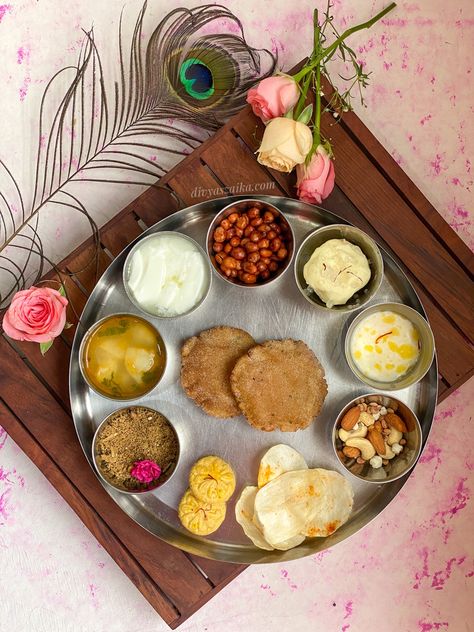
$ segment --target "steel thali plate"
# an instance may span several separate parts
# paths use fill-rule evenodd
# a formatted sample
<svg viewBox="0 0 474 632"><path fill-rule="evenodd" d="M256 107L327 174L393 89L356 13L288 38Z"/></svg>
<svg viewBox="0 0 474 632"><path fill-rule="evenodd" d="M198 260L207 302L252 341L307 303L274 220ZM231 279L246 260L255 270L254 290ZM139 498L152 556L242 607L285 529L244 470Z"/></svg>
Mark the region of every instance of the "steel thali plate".
<svg viewBox="0 0 474 632"><path fill-rule="evenodd" d="M138 495L121 494L102 481L102 485L124 511L141 526L165 541L190 553L213 559L238 563L267 563L296 559L326 549L355 533L380 513L399 492L409 476L381 486L352 477L339 462L332 447L331 436L334 421L341 408L354 397L374 390L357 380L348 367L344 355L344 338L349 324L358 312L342 313L316 309L299 292L293 275L293 264L274 284L254 290L234 286L213 274L209 296L197 310L187 316L173 319L146 318L160 331L167 348L168 362L163 380L151 393L130 403L116 402L102 397L91 390L81 376L78 357L80 343L86 330L100 318L115 313L140 314L127 297L122 282L122 268L131 243L111 264L97 284L84 309L73 343L70 368L70 394L73 417L79 440L92 468L91 450L93 434L100 422L113 411L127 405L142 404L158 410L172 421L181 440L181 455L176 472L168 483L154 492ZM228 325L246 329L257 342L272 338L302 339L315 353L325 369L328 393L322 412L309 428L292 433L276 431L269 433L254 429L241 417L225 420L209 417L186 396L180 385L180 350L185 339L216 325ZM308 539L298 547L287 551L264 551L255 547L235 520L234 507L243 486L256 484L259 460L266 450L277 443L287 443L302 453L310 466L336 470L348 477L355 491L354 510L348 522L329 537ZM217 532L207 537L194 536L181 526L176 511L180 498L187 488L190 467L200 456L216 454L228 461L236 471L237 489L228 504L226 520ZM229 203L245 198L241 196L204 202L176 212L162 220L138 237L164 230L181 232L194 238L204 249L207 229L215 214ZM295 251L308 233L323 225L346 222L330 212L295 200L271 196L254 196L262 201L272 203L285 213L293 228L296 240ZM412 408L420 420L425 444L432 423L437 397L437 369L435 360L426 376L417 385L391 393ZM407 277L391 256L381 248L385 269L384 279L378 293L368 304L392 301L405 303L425 315L422 304Z"/></svg>

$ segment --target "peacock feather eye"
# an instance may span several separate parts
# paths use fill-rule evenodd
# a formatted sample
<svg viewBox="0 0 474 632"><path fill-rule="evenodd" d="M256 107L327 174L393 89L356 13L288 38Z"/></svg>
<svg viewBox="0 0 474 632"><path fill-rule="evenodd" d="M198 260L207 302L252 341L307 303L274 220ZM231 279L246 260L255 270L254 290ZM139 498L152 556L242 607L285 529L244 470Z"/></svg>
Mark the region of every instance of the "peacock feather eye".
<svg viewBox="0 0 474 632"><path fill-rule="evenodd" d="M212 70L202 61L198 58L193 57L184 61L180 68L179 75L179 79L187 94L195 99L202 100L209 98L214 94L214 84Z"/></svg>
<svg viewBox="0 0 474 632"><path fill-rule="evenodd" d="M176 94L191 107L196 110L208 109L215 106L235 90L240 81L240 71L237 63L224 48L206 40L206 43L198 43L189 49L185 51L179 49L173 52L169 59L167 72L169 81Z"/></svg>

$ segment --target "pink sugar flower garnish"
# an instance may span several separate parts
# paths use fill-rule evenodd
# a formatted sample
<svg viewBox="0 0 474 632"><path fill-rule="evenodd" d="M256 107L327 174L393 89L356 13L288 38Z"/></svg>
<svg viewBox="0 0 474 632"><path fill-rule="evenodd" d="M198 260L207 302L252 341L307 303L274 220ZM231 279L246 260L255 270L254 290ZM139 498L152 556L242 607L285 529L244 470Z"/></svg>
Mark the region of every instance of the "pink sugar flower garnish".
<svg viewBox="0 0 474 632"><path fill-rule="evenodd" d="M161 467L157 463L152 460L145 459L145 460L136 461L133 466L131 470L131 476L137 480L142 483L149 483L159 478L161 474Z"/></svg>

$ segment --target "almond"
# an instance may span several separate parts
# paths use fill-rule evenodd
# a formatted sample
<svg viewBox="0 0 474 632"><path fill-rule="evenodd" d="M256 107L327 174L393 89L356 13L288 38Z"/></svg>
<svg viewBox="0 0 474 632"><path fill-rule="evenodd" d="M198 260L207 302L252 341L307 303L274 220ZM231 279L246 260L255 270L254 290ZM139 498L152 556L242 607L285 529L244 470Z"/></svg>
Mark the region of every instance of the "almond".
<svg viewBox="0 0 474 632"><path fill-rule="evenodd" d="M394 428L403 433L407 433L408 430L404 421L397 414L393 413L388 413L385 417L385 421L389 426Z"/></svg>
<svg viewBox="0 0 474 632"><path fill-rule="evenodd" d="M361 453L359 449L354 447L346 446L343 449L343 454L349 458L357 458L359 457Z"/></svg>
<svg viewBox="0 0 474 632"><path fill-rule="evenodd" d="M386 447L385 443L384 438L381 433L374 429L370 428L367 437L372 444L375 450L380 456L384 455L386 451Z"/></svg>
<svg viewBox="0 0 474 632"><path fill-rule="evenodd" d="M382 431L382 426L380 421L376 421L374 425L375 430L377 430L380 434Z"/></svg>
<svg viewBox="0 0 474 632"><path fill-rule="evenodd" d="M344 430L349 431L353 428L358 421L361 412L357 406L348 410L343 417L341 421L341 426Z"/></svg>

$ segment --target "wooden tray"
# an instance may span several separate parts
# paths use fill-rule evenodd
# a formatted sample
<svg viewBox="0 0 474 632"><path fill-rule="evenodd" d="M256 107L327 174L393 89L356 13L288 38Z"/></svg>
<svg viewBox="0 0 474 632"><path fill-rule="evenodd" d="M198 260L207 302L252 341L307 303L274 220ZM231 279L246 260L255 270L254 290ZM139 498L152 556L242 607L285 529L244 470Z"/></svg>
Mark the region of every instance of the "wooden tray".
<svg viewBox="0 0 474 632"><path fill-rule="evenodd" d="M246 567L200 559L173 548L146 532L122 512L97 481L83 454L75 433L69 410L68 377L69 352L74 330L66 330L43 359L37 345L13 342L0 336L0 423L56 488L90 530L170 627L176 628ZM470 342L474 340L473 295L469 273L474 269L474 256L356 116L349 112L342 123L335 125L332 117L323 117L323 131L335 142L337 187L323 205L376 237L398 260L414 283L426 308L436 338L439 367L440 399L444 398L474 373L474 353ZM185 206L231 193L294 195L293 177L268 170L257 163L254 154L262 134L262 127L247 108L164 177L159 183L161 188L151 187L124 209L102 229L98 268L101 274L122 248L149 226L176 209L173 191ZM96 282L95 265L64 280L70 297L79 313ZM86 241L59 265L60 269L70 272L81 269L92 253L92 244Z"/></svg>

